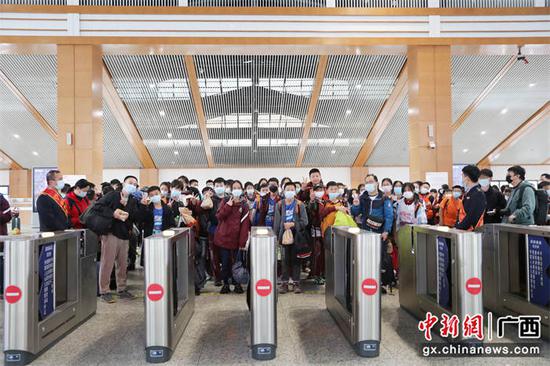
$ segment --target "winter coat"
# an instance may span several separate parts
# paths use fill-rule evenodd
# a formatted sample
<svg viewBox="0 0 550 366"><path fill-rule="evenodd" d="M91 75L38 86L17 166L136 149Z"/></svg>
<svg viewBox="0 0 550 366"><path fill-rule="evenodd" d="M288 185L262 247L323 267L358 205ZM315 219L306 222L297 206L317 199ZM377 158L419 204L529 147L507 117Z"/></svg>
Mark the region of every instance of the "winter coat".
<svg viewBox="0 0 550 366"><path fill-rule="evenodd" d="M245 247L249 235L251 223L249 216L249 211L247 202L242 199L240 201L230 206L226 200L222 200L216 215L218 223L214 238L214 244L219 247L232 250Z"/></svg>
<svg viewBox="0 0 550 366"><path fill-rule="evenodd" d="M81 198L77 196L73 191L67 194L65 199L68 205L69 211L69 217L71 225L71 228L75 229L79 229L85 227L80 221L80 215L87 209L90 204L88 197Z"/></svg>

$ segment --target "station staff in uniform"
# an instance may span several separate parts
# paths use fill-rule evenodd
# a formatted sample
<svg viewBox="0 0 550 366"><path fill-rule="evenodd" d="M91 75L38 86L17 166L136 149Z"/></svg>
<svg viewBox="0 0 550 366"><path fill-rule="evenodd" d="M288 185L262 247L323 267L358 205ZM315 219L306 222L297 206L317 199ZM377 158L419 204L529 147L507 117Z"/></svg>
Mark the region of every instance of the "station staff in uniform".
<svg viewBox="0 0 550 366"><path fill-rule="evenodd" d="M40 229L41 232L48 231L59 231L68 229L70 225L68 213L69 210L68 205L61 195L61 191L65 185L62 173L58 170L51 170L46 174L47 188L42 191L36 202L37 209L39 217Z"/></svg>
<svg viewBox="0 0 550 366"><path fill-rule="evenodd" d="M484 213L486 209L486 198L478 182L480 174L480 169L473 165L467 165L462 169L463 177L463 183L466 190L462 203L463 207L459 214L459 222L454 228L464 230L472 230L483 225Z"/></svg>

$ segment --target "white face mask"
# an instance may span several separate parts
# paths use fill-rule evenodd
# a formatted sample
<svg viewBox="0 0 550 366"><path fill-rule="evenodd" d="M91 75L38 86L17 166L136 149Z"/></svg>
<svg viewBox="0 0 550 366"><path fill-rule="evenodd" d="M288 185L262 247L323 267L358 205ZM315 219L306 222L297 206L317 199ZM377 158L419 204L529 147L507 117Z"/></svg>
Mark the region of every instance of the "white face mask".
<svg viewBox="0 0 550 366"><path fill-rule="evenodd" d="M249 196L253 196L255 191L253 190L255 189L247 189L247 193Z"/></svg>
<svg viewBox="0 0 550 366"><path fill-rule="evenodd" d="M414 194L414 193L410 191L407 191L403 193L403 197L410 200L411 199L413 198Z"/></svg>
<svg viewBox="0 0 550 366"><path fill-rule="evenodd" d="M314 193L316 198L320 199L324 196L324 192L322 191L315 191Z"/></svg>
<svg viewBox="0 0 550 366"><path fill-rule="evenodd" d="M386 193L388 193L392 191L392 186L390 185L384 185L383 187L382 185L382 190Z"/></svg>
<svg viewBox="0 0 550 366"><path fill-rule="evenodd" d="M420 190L420 193L423 194L427 194L429 193L429 189L424 187L423 186Z"/></svg>
<svg viewBox="0 0 550 366"><path fill-rule="evenodd" d="M269 193L266 192L262 192L262 191L258 194L262 197L263 197L267 195Z"/></svg>
<svg viewBox="0 0 550 366"><path fill-rule="evenodd" d="M338 191L340 195L343 195L345 190L343 188L339 188Z"/></svg>

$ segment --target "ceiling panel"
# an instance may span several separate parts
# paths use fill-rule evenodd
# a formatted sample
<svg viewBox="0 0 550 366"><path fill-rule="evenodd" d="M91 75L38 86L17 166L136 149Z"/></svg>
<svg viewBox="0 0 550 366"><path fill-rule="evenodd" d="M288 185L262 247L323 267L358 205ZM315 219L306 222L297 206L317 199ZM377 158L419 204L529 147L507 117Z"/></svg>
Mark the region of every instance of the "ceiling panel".
<svg viewBox="0 0 550 366"><path fill-rule="evenodd" d="M550 99L550 56L528 56L528 64L521 62L516 63L457 131L453 136L453 159L455 164L464 163L475 163L480 160Z"/></svg>
<svg viewBox="0 0 550 366"><path fill-rule="evenodd" d="M405 97L392 119L385 130L365 166L408 165L409 161L408 120L408 97Z"/></svg>
<svg viewBox="0 0 550 366"><path fill-rule="evenodd" d="M207 128L215 164L227 166L282 166L295 166L299 142L303 133L303 124L309 103L318 60L318 56L256 56L240 55L238 56L195 56L194 58L207 124Z"/></svg>
<svg viewBox="0 0 550 366"><path fill-rule="evenodd" d="M52 137L44 130L34 118L6 86L0 82L0 104L1 108L0 119L0 148L18 163L25 168L31 168L35 166L55 166L57 163L57 151L56 144Z"/></svg>
<svg viewBox="0 0 550 366"><path fill-rule="evenodd" d="M397 55L342 55L338 56L330 56L314 118L314 125L311 130L303 164L307 166L350 166L354 161L383 104L390 94L394 86L398 75L405 61L405 57Z"/></svg>
<svg viewBox="0 0 550 366"><path fill-rule="evenodd" d="M513 165L514 164L540 164L549 159L550 159L550 117L546 117L544 121L535 129L521 138L513 145L503 151L493 164Z"/></svg>
<svg viewBox="0 0 550 366"><path fill-rule="evenodd" d="M187 82L187 76L183 57L174 55L120 55L116 56L104 56L104 60L112 76L113 82L121 98L124 102L150 153L158 168L179 166L196 167L207 167L207 162L198 127L195 109L191 99Z"/></svg>
<svg viewBox="0 0 550 366"><path fill-rule="evenodd" d="M493 79L503 67L510 58L509 54L505 56L487 55L466 55L462 56L452 56L452 120L454 123Z"/></svg>
<svg viewBox="0 0 550 366"><path fill-rule="evenodd" d="M57 57L54 55L26 55L0 54L0 69L30 102L53 128L57 131Z"/></svg>
<svg viewBox="0 0 550 366"><path fill-rule="evenodd" d="M141 164L133 148L129 143L114 116L108 106L107 103L103 102L104 136L104 168L134 168L141 167Z"/></svg>

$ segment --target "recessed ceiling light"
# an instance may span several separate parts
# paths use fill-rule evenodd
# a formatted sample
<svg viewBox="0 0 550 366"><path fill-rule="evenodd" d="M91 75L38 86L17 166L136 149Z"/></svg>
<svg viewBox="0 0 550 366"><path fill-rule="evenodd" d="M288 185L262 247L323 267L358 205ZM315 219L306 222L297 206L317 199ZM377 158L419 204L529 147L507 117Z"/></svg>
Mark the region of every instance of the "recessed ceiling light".
<svg viewBox="0 0 550 366"><path fill-rule="evenodd" d="M16 134L14 134L13 137L17 139L21 138L20 137L20 135Z"/></svg>
<svg viewBox="0 0 550 366"><path fill-rule="evenodd" d="M336 150L332 150L331 153L332 154L336 154Z"/></svg>
<svg viewBox="0 0 550 366"><path fill-rule="evenodd" d="M199 73L202 74L203 74L204 70L201 68L199 68Z"/></svg>
<svg viewBox="0 0 550 366"><path fill-rule="evenodd" d="M174 151L174 155L179 155L179 151Z"/></svg>
<svg viewBox="0 0 550 366"><path fill-rule="evenodd" d="M346 110L346 115L349 115L353 112L351 110Z"/></svg>
<svg viewBox="0 0 550 366"><path fill-rule="evenodd" d="M37 153L39 152L34 151L31 153L36 156L40 155Z"/></svg>
<svg viewBox="0 0 550 366"><path fill-rule="evenodd" d="M172 136L172 133L168 132L167 135L168 138L172 138L173 134Z"/></svg>
<svg viewBox="0 0 550 366"><path fill-rule="evenodd" d="M149 85L150 88L154 88L155 86L155 84L151 83Z"/></svg>
<svg viewBox="0 0 550 366"><path fill-rule="evenodd" d="M341 137L342 136L342 132L338 132L338 137Z"/></svg>
<svg viewBox="0 0 550 366"><path fill-rule="evenodd" d="M462 150L464 152L462 153L467 153L469 150L467 148Z"/></svg>
<svg viewBox="0 0 550 366"><path fill-rule="evenodd" d="M165 112L166 111L162 110L160 111L159 112L160 116L164 117L165 116Z"/></svg>
<svg viewBox="0 0 550 366"><path fill-rule="evenodd" d="M530 82L529 87L533 87L536 86L536 83L531 83Z"/></svg>
<svg viewBox="0 0 550 366"><path fill-rule="evenodd" d="M501 114L505 114L509 111L507 110L509 109L505 108L501 110Z"/></svg>
<svg viewBox="0 0 550 366"><path fill-rule="evenodd" d="M485 135L486 133L486 132L484 129L482 132L481 130L481 135Z"/></svg>
<svg viewBox="0 0 550 366"><path fill-rule="evenodd" d="M363 86L360 84L356 84L355 87L357 89L359 89Z"/></svg>

